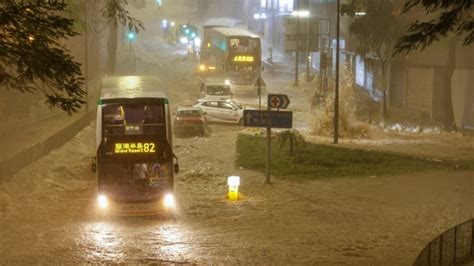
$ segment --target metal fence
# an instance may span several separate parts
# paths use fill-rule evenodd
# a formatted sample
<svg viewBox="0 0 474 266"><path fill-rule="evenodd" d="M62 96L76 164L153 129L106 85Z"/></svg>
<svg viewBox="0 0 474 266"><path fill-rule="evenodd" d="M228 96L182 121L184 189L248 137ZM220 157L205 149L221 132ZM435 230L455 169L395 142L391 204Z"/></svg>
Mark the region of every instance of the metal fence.
<svg viewBox="0 0 474 266"><path fill-rule="evenodd" d="M414 266L432 266L455 265L468 262L468 260L474 260L474 219L472 219L447 230L428 244L420 253L415 261Z"/></svg>

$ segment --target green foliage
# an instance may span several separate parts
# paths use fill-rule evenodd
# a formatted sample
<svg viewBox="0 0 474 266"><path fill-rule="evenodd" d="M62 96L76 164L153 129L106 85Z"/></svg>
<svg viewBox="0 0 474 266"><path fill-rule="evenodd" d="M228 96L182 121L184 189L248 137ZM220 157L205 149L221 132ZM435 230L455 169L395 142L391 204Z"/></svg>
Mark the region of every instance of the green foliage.
<svg viewBox="0 0 474 266"><path fill-rule="evenodd" d="M420 6L424 8L427 15L436 15L436 17L426 22L417 21L411 24L408 30L408 34L401 37L395 47L395 54L404 52L408 53L413 50L423 49L430 45L434 42L439 40L441 37L445 37L450 33L456 34L460 36L464 36L463 45L471 45L474 40L474 2L471 0L408 0L404 6L403 13L407 13L415 7Z"/></svg>
<svg viewBox="0 0 474 266"><path fill-rule="evenodd" d="M116 27L120 24L128 26L129 30L133 31L138 33L140 29L144 30L144 26L142 22L134 17L130 16L129 11L125 9L125 5L129 4L127 0L107 0L106 5L101 9L103 17L107 19L108 22Z"/></svg>
<svg viewBox="0 0 474 266"><path fill-rule="evenodd" d="M277 139L277 143L279 144L280 148L282 147L287 143L291 144L290 145L290 156L292 156L295 147L298 147L298 145L302 145L306 143L304 137L296 130L286 130L279 133L278 132Z"/></svg>
<svg viewBox="0 0 474 266"><path fill-rule="evenodd" d="M472 161L455 161L451 162L418 158L401 154L359 149L351 149L338 146L309 143L307 143L292 157L275 143L272 144L272 173L277 176L299 179L310 179L340 177L350 177L380 175L393 175L411 173L418 171L443 170L465 170L472 169L474 165ZM236 162L236 166L243 167L247 169L256 170L261 172L265 172L265 154L266 140L262 137L241 134L238 137L236 145L237 155Z"/></svg>
<svg viewBox="0 0 474 266"><path fill-rule="evenodd" d="M46 96L46 102L52 107L60 108L70 114L77 111L84 102L85 92L81 89L83 82L81 75L80 65L65 47L60 45L59 40L78 35L74 30L74 21L64 16L67 4L54 1L24 1L5 0L0 5L0 23L2 27L0 34L0 86L4 86L8 89L17 90L21 92L40 92Z"/></svg>
<svg viewBox="0 0 474 266"><path fill-rule="evenodd" d="M402 25L399 18L394 13L394 6L390 1L384 0L377 0L367 1L364 5L363 1L355 0L350 4L341 6L340 12L354 18L354 19L349 28L349 32L359 40L358 53L365 55L370 52L376 52L383 65L390 57L390 53L387 52L392 48L392 45L400 34ZM365 15L360 16L356 16L356 11L365 11Z"/></svg>

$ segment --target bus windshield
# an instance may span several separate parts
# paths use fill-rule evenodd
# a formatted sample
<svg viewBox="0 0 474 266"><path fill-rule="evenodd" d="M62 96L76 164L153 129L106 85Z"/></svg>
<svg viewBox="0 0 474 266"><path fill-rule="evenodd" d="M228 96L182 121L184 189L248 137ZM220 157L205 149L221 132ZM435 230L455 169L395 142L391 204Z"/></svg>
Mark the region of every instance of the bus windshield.
<svg viewBox="0 0 474 266"><path fill-rule="evenodd" d="M231 78L234 83L245 83L254 82L258 77L258 73L256 67L252 66L232 65L228 67L227 72L228 76Z"/></svg>
<svg viewBox="0 0 474 266"><path fill-rule="evenodd" d="M164 107L157 104L152 105L134 104L113 104L104 106L103 111L103 136L120 135L148 135L165 134L165 122Z"/></svg>
<svg viewBox="0 0 474 266"><path fill-rule="evenodd" d="M246 37L233 37L229 39L229 45L230 49L233 54L239 53L252 54L257 54L259 50L259 39Z"/></svg>

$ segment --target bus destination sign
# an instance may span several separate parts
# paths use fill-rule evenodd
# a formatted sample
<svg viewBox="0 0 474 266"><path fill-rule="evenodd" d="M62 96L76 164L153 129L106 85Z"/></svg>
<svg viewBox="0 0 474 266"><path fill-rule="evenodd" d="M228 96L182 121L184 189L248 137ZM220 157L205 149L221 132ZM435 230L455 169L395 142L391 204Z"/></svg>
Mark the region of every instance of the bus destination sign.
<svg viewBox="0 0 474 266"><path fill-rule="evenodd" d="M156 153L155 147L155 143L144 143L140 142L134 143L127 142L125 143L115 143L115 147L114 152L116 154L120 154L125 153L123 154L138 153Z"/></svg>
<svg viewBox="0 0 474 266"><path fill-rule="evenodd" d="M254 58L253 56L237 55L235 55L233 61L236 62L254 62Z"/></svg>

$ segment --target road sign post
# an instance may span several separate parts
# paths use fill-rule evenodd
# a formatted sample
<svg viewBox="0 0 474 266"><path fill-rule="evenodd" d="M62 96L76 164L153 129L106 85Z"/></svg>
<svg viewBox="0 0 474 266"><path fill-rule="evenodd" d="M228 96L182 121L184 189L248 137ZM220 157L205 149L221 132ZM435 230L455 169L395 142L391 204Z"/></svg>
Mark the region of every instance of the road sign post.
<svg viewBox="0 0 474 266"><path fill-rule="evenodd" d="M286 109L290 102L287 95L281 94L268 94L267 105L267 110L244 110L244 126L249 127L265 127L266 129L267 142L266 157L266 173L265 184L269 184L271 175L271 128L292 128L292 111L272 111L271 108L282 109Z"/></svg>
<svg viewBox="0 0 474 266"><path fill-rule="evenodd" d="M271 170L271 126L269 125L268 124L266 132L267 134L267 156L266 169L266 173L265 184L270 184ZM267 111L271 111L270 105L269 107L267 104Z"/></svg>

